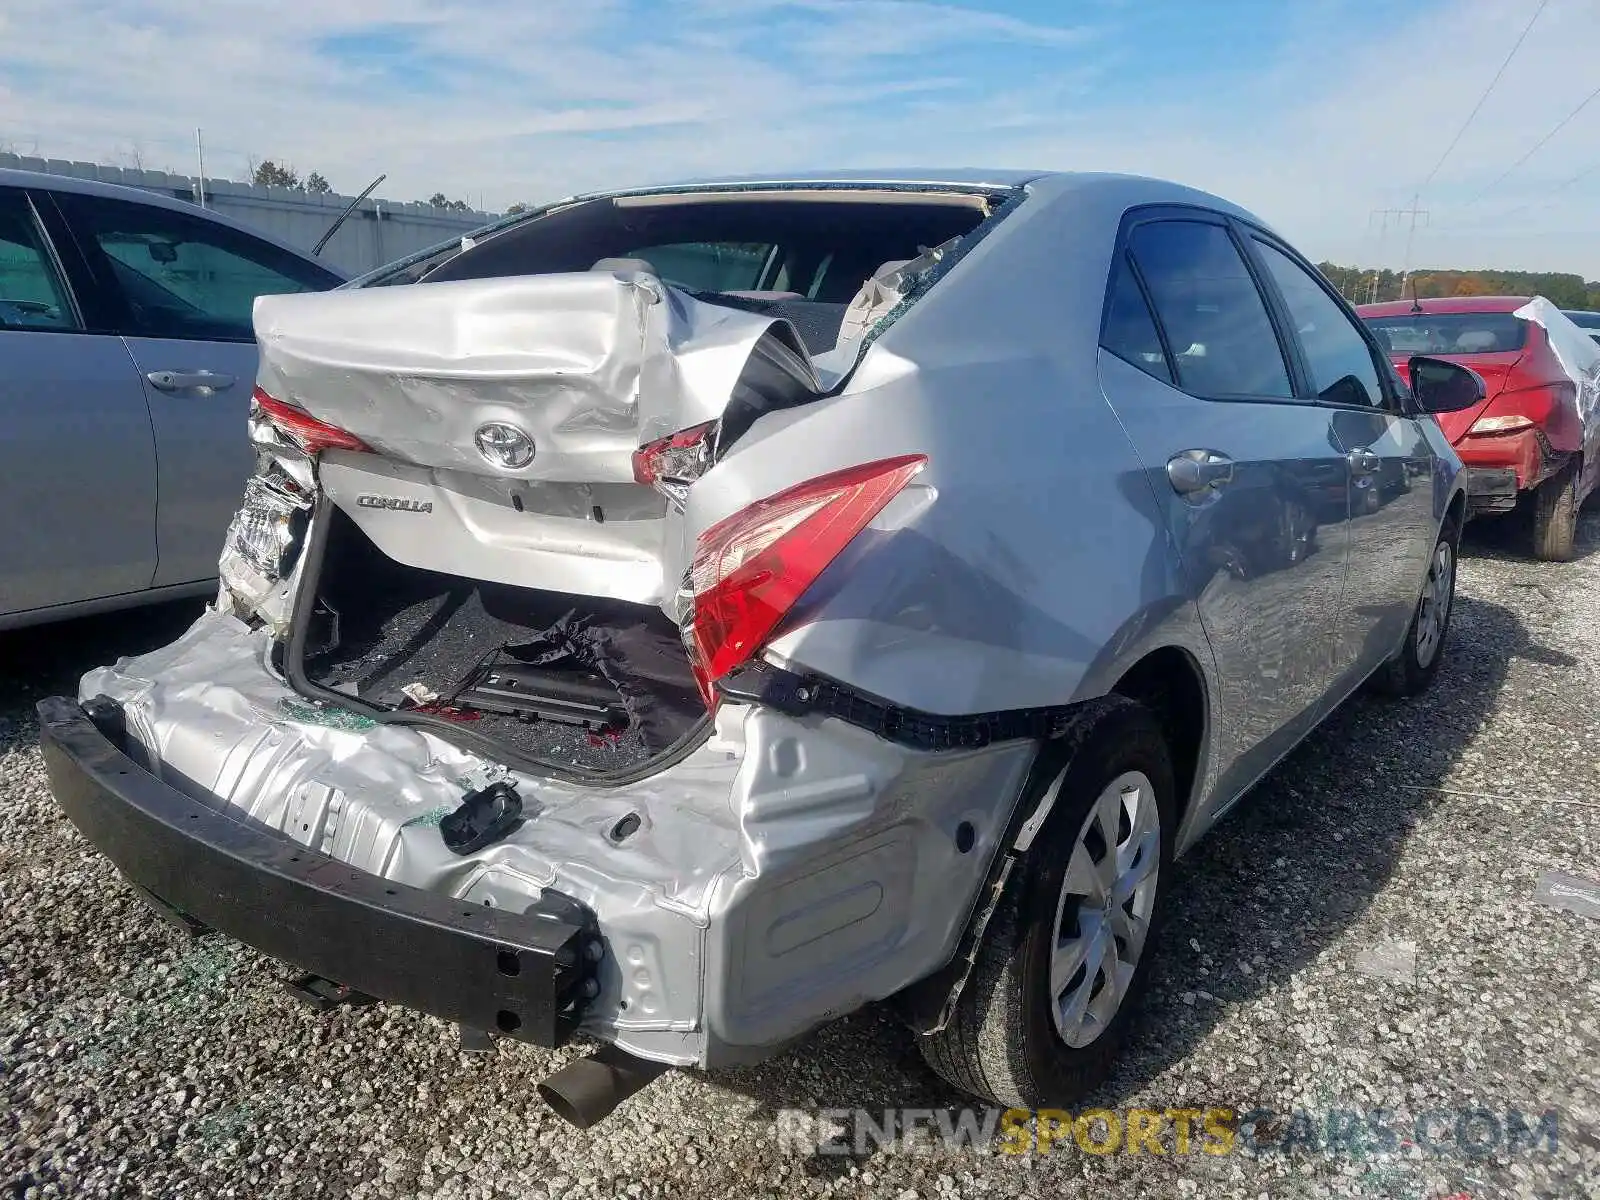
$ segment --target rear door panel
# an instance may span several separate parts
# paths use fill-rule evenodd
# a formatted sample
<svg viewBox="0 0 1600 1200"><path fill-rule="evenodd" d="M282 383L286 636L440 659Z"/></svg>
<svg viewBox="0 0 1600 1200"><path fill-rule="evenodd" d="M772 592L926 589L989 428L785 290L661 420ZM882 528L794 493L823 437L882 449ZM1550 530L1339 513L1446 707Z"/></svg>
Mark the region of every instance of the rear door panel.
<svg viewBox="0 0 1600 1200"><path fill-rule="evenodd" d="M91 274L107 297L107 318L121 334L146 396L156 448L158 485L156 587L213 578L223 538L254 462L245 427L257 363L251 315L255 297L269 292L323 289L339 282L334 274L286 250L194 212L82 194L59 193L56 203Z"/></svg>
<svg viewBox="0 0 1600 1200"><path fill-rule="evenodd" d="M1222 217L1183 208L1135 214L1118 246L1102 342L1100 381L1145 467L1217 660L1222 694L1213 698L1218 800L1227 801L1249 784L1311 727L1336 676L1337 634L1349 539L1349 464L1332 428L1331 414L1301 397L1305 383L1244 252ZM1187 464L1204 459L1205 484L1197 487Z"/></svg>
<svg viewBox="0 0 1600 1200"><path fill-rule="evenodd" d="M1347 462L1335 442L1329 413L1300 403L1221 403L1190 396L1153 379L1109 353L1101 353L1101 382L1143 462L1183 564L1186 581L1217 659L1222 691L1216 728L1222 768L1215 794L1224 799L1250 783L1309 729L1335 674L1336 637L1349 541ZM1184 496L1172 488L1166 469L1167 460L1193 447L1215 450L1232 461L1232 479L1204 496Z"/></svg>

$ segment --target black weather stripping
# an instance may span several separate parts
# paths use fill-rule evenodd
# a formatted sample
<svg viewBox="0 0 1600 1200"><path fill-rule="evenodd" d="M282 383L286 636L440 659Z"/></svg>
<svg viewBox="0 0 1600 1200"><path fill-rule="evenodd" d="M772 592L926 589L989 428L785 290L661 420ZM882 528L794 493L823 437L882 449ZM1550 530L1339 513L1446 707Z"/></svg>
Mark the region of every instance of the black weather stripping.
<svg viewBox="0 0 1600 1200"><path fill-rule="evenodd" d="M927 713L864 696L833 681L814 676L803 676L760 662L737 669L716 684L717 691L728 699L767 706L795 717L811 713L838 718L893 742L916 749L941 750L980 748L997 742L1021 739L1047 740L1059 735L1072 710L1059 706L952 716Z"/></svg>

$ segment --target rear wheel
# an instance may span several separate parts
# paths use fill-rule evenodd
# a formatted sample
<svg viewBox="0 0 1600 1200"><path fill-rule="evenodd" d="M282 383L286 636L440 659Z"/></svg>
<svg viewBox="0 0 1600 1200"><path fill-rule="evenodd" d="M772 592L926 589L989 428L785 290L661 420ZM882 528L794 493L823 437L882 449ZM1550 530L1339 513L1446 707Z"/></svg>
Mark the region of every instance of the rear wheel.
<svg viewBox="0 0 1600 1200"><path fill-rule="evenodd" d="M1579 473L1576 464L1570 464L1556 475L1545 481L1535 490L1533 520L1533 552L1536 558L1547 561L1565 561L1571 558L1574 548L1578 507L1577 490Z"/></svg>
<svg viewBox="0 0 1600 1200"><path fill-rule="evenodd" d="M960 1089L1001 1105L1033 1108L1065 1105L1103 1081L1111 1069L1133 1007L1147 982L1148 947L1160 924L1170 864L1175 785L1168 750L1153 715L1135 702L1113 698L1092 704L1060 741L1044 751L1055 759L1038 777L1057 789L1053 808L1006 887L951 1020L944 1030L923 1039L923 1053L934 1070Z"/></svg>

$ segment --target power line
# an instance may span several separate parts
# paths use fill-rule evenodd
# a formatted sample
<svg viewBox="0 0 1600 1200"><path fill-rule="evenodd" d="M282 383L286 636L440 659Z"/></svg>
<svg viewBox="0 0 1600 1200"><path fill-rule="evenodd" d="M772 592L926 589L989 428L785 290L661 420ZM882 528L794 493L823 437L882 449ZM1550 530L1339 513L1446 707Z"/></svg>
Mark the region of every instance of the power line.
<svg viewBox="0 0 1600 1200"><path fill-rule="evenodd" d="M1466 206L1475 203L1525 163L1600 95L1600 87L1597 87L1575 108L1570 112L1524 154L1504 172L1465 203Z"/></svg>
<svg viewBox="0 0 1600 1200"><path fill-rule="evenodd" d="M1547 189L1543 192L1539 203L1527 202L1484 219L1484 224L1493 225L1534 208L1546 208L1551 202L1551 198L1568 188L1582 181L1600 170L1600 162L1595 162L1559 183Z"/></svg>
<svg viewBox="0 0 1600 1200"><path fill-rule="evenodd" d="M1428 187L1469 128L1513 59L1536 22L1550 1L1542 0L1540 4L1528 22L1457 133L1418 189L1419 193Z"/></svg>

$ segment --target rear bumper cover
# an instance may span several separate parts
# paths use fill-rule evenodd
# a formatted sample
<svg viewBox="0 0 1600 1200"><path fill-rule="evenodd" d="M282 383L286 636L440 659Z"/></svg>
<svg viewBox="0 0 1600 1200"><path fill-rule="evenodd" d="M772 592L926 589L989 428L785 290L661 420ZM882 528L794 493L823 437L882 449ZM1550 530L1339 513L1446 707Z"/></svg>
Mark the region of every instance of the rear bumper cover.
<svg viewBox="0 0 1600 1200"><path fill-rule="evenodd" d="M1536 428L1511 434L1463 437L1454 447L1463 462L1472 512L1505 512L1515 506L1516 492L1532 489L1561 469L1571 457L1570 453L1554 450L1543 429Z"/></svg>
<svg viewBox="0 0 1600 1200"><path fill-rule="evenodd" d="M1494 513L1511 511L1516 505L1518 488L1516 469L1511 467L1469 467L1464 470L1469 509L1471 513Z"/></svg>
<svg viewBox="0 0 1600 1200"><path fill-rule="evenodd" d="M115 719L121 710L106 700L97 712L99 726L77 702L57 696L38 705L43 750L52 790L60 807L89 841L137 887L191 919L269 955L367 994L462 1024L544 1046L558 1046L576 1026L602 949L592 916L578 903L548 890L526 914L490 909L373 875L190 798L148 772L120 749Z"/></svg>

